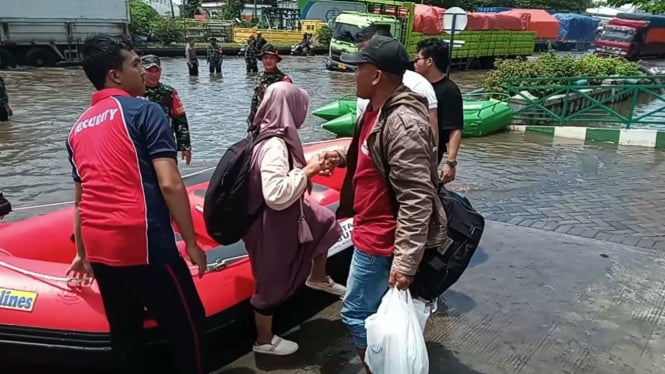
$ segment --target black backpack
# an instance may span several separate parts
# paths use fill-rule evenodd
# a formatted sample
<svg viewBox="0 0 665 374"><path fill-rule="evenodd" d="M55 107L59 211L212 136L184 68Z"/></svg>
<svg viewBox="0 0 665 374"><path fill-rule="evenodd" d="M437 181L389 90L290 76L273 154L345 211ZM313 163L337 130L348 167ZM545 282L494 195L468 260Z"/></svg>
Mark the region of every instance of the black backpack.
<svg viewBox="0 0 665 374"><path fill-rule="evenodd" d="M265 206L265 202L254 212L248 212L249 186L249 174L254 146L262 141L274 136L280 136L273 133L262 133L255 137L251 135L239 141L228 148L220 160L212 176L204 198L203 214L207 232L212 239L223 245L228 245L238 242L246 233L254 222L262 213Z"/></svg>

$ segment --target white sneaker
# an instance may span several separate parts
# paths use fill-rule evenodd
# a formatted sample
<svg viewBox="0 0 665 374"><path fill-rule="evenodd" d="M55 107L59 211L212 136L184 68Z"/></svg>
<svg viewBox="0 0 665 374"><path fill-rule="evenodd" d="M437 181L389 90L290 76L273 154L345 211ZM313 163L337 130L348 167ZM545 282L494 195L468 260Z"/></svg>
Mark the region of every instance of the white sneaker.
<svg viewBox="0 0 665 374"><path fill-rule="evenodd" d="M308 279L306 282L306 286L313 289L329 293L333 295L340 296L344 296L346 292L346 287L340 284L334 282L331 277L327 276L327 282L313 282Z"/></svg>
<svg viewBox="0 0 665 374"><path fill-rule="evenodd" d="M290 355L298 351L299 347L297 343L282 338L274 334L271 344L257 345L256 342L253 346L253 352L258 353L273 355L282 356Z"/></svg>

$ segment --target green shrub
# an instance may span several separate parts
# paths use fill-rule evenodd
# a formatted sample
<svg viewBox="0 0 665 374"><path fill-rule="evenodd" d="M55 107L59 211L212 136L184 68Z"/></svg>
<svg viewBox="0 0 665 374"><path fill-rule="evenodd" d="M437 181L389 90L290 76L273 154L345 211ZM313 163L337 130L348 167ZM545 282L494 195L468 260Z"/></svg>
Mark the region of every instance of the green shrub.
<svg viewBox="0 0 665 374"><path fill-rule="evenodd" d="M489 92L508 93L506 79L531 78L572 78L577 77L582 78L605 77L616 75L627 76L645 75L639 69L639 64L616 57L602 57L591 54L586 55L580 58L576 58L570 55L556 55L550 52L544 54L536 60L527 60L523 58L513 59L498 59L495 63L495 69L489 73L484 83L484 89ZM562 85L562 81L550 80L541 80L537 82L522 81L512 82L513 86L520 85L538 98L555 92L557 88L545 88L544 86ZM588 79L590 84L598 84L601 80ZM529 87L538 86L539 88L529 89Z"/></svg>
<svg viewBox="0 0 665 374"><path fill-rule="evenodd" d="M329 46L332 36L332 31L330 27L326 25L321 28L318 33L317 36L318 43L322 46Z"/></svg>
<svg viewBox="0 0 665 374"><path fill-rule="evenodd" d="M178 20L167 17L161 17L152 24L152 31L159 41L164 44L169 44L175 42L183 42L185 38L185 26L183 22Z"/></svg>
<svg viewBox="0 0 665 374"><path fill-rule="evenodd" d="M151 24L160 18L156 10L146 3L140 0L130 0L129 4L130 8L130 32L133 34L148 35L151 31Z"/></svg>

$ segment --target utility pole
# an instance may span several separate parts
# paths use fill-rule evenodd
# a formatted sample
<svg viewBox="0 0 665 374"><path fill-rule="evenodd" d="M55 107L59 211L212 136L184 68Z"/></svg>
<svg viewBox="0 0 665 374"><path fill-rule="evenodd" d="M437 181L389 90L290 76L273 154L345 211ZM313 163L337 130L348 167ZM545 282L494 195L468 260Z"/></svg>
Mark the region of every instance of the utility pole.
<svg viewBox="0 0 665 374"><path fill-rule="evenodd" d="M172 16L173 20L175 18L174 9L174 5L173 0L170 0L170 4Z"/></svg>

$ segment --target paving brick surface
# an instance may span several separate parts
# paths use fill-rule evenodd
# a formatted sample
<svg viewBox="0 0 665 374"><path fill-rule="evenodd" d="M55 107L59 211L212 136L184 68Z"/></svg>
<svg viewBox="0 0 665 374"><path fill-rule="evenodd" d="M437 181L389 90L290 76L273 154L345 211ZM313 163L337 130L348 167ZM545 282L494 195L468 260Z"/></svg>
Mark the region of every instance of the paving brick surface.
<svg viewBox="0 0 665 374"><path fill-rule="evenodd" d="M665 249L665 152L637 147L618 147L601 143L587 143L554 139L532 134L517 137L513 134L502 134L482 139L466 139L460 158L457 180L450 185L452 189L465 193L475 207L490 220L590 238L661 251Z"/></svg>
<svg viewBox="0 0 665 374"><path fill-rule="evenodd" d="M665 372L662 314L665 310L664 280L662 276L665 263L654 259L650 251L578 237L489 221L480 246L463 277L445 294L446 306L430 318L425 333L431 374L661 374ZM345 325L339 320L340 303L336 303L284 336L300 343L300 351L289 357L271 357L249 353L220 369L214 374L364 374Z"/></svg>

